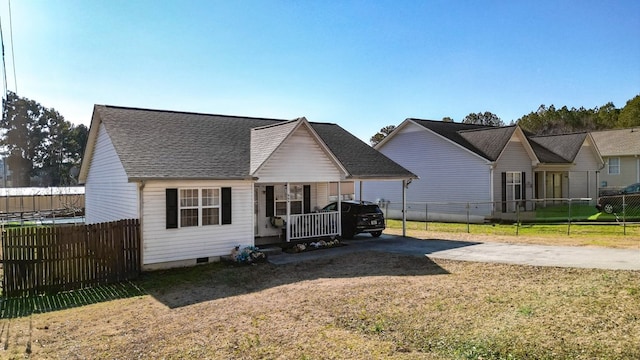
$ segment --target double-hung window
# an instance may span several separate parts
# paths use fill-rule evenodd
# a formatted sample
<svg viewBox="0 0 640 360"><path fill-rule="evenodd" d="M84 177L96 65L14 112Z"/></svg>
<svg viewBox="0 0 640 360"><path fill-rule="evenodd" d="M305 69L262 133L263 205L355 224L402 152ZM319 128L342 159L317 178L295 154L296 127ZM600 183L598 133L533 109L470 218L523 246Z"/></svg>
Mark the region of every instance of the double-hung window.
<svg viewBox="0 0 640 360"><path fill-rule="evenodd" d="M189 189L179 189L179 215L180 227L215 225L220 224L220 188L189 188Z"/></svg>
<svg viewBox="0 0 640 360"><path fill-rule="evenodd" d="M608 165L608 174L611 175L619 175L620 173L620 158L618 157L611 157L613 158L609 158Z"/></svg>

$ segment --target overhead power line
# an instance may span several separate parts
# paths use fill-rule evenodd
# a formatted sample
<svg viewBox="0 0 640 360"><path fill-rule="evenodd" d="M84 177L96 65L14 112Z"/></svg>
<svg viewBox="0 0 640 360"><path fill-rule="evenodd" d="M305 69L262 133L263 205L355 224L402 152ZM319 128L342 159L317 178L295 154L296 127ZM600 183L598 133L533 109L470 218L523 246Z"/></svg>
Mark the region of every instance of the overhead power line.
<svg viewBox="0 0 640 360"><path fill-rule="evenodd" d="M11 44L12 61L13 69L14 81L15 91L16 95L18 93L17 80L16 72L15 57L13 36L12 25L11 4L11 0L8 0L9 20L9 25Z"/></svg>

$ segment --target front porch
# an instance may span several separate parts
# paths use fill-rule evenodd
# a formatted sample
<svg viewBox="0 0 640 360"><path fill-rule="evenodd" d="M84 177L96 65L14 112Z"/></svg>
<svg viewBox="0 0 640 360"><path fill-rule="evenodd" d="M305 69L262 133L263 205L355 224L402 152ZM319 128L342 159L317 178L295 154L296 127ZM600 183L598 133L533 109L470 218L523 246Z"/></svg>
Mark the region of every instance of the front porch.
<svg viewBox="0 0 640 360"><path fill-rule="evenodd" d="M277 229L277 235L259 236L255 237L254 242L256 246L260 246L287 243L296 243L302 241L312 241L316 239L320 240L339 236L341 232L340 225L340 211L332 211L330 212L319 212L304 214L288 214L289 224L286 220L287 217L273 217L270 221L273 227Z"/></svg>
<svg viewBox="0 0 640 360"><path fill-rule="evenodd" d="M321 209L335 199L339 202L347 194L342 194L340 183L330 182L317 182L313 183L286 183L256 184L254 193L255 223L255 241L256 245L279 242L289 242L306 239L334 237L341 234L341 216L340 211L322 211ZM346 186L347 189L354 188Z"/></svg>

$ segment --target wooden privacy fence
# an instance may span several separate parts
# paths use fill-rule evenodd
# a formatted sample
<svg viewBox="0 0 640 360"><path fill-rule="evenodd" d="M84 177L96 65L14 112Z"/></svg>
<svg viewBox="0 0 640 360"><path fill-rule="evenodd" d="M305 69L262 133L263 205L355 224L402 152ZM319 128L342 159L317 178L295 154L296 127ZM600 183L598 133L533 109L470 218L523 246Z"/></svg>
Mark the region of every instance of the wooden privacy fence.
<svg viewBox="0 0 640 360"><path fill-rule="evenodd" d="M3 295L7 297L24 296L72 290L131 279L137 277L141 270L140 260L141 246L139 220L121 220L116 222L87 225L7 228L3 233L2 239Z"/></svg>

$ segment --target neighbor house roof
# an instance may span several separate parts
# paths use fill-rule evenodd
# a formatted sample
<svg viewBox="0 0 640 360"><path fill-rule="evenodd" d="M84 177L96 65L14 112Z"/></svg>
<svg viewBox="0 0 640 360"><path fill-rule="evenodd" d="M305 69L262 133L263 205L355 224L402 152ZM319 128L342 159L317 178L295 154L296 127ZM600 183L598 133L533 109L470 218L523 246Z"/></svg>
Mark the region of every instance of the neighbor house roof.
<svg viewBox="0 0 640 360"><path fill-rule="evenodd" d="M631 156L640 155L640 128L626 128L624 129L620 129L590 132L602 156Z"/></svg>
<svg viewBox="0 0 640 360"><path fill-rule="evenodd" d="M528 136L530 142L539 144L542 148L538 147L534 148L534 151L537 150L541 153L537 154L542 162L551 163L573 162L587 136L587 133L576 133L572 134L563 134L540 136Z"/></svg>
<svg viewBox="0 0 640 360"><path fill-rule="evenodd" d="M524 137L539 162L549 164L564 164L573 162L587 135L586 133L568 134L544 136L536 136L524 131L520 132L517 125L499 127L429 120L410 118L409 120L444 137L478 155L490 161L496 161L515 132L519 131Z"/></svg>
<svg viewBox="0 0 640 360"><path fill-rule="evenodd" d="M412 121L421 126L432 131L469 150L477 154L486 159L491 160L490 156L481 149L475 146L466 138L462 134L463 131L488 129L495 128L490 126L470 124L418 119L410 118L406 120Z"/></svg>
<svg viewBox="0 0 640 360"><path fill-rule="evenodd" d="M267 155L252 150L252 129L272 129L260 132L254 143L267 152L273 151L290 131L296 121L260 118L206 114L95 105L88 144L80 175L81 181L85 181L93 152L92 141L96 141L98 127L102 124L113 144L127 175L130 180L155 179L247 179L252 178L252 156L261 158L253 161L260 163ZM363 142L336 124L322 123L308 123L347 172L349 177L376 178L416 178L413 174Z"/></svg>

